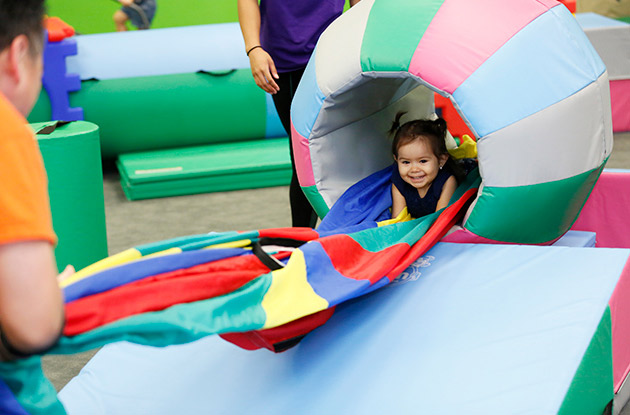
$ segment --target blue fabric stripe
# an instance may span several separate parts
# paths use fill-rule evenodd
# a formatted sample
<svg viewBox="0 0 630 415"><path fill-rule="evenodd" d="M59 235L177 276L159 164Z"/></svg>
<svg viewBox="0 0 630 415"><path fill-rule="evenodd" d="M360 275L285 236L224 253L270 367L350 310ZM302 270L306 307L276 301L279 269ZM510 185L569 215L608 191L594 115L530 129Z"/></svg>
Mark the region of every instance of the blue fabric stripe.
<svg viewBox="0 0 630 415"><path fill-rule="evenodd" d="M10 389L4 381L0 378L0 413L8 415L29 415L26 411L20 404L15 397Z"/></svg>
<svg viewBox="0 0 630 415"><path fill-rule="evenodd" d="M369 280L357 280L346 277L335 269L330 258L319 242L311 242L301 247L305 257L307 272L307 280L317 294L327 300L330 306L333 306L351 298L358 296L369 288L370 284Z"/></svg>
<svg viewBox="0 0 630 415"><path fill-rule="evenodd" d="M239 248L230 248L228 249L216 249L192 251L146 259L107 269L101 272L70 285L64 289L64 298L67 303L86 296L99 293L151 276L218 260L242 255L251 251Z"/></svg>
<svg viewBox="0 0 630 415"><path fill-rule="evenodd" d="M323 93L318 87L315 69L315 63L316 49L306 68L296 91L291 108L291 117L294 127L299 134L308 139L317 117L323 104L325 97Z"/></svg>
<svg viewBox="0 0 630 415"><path fill-rule="evenodd" d="M605 66L570 12L565 7L555 7L540 16L513 37L494 54L453 93L453 97L478 134L482 137L529 116L572 95L598 79L605 70Z"/></svg>

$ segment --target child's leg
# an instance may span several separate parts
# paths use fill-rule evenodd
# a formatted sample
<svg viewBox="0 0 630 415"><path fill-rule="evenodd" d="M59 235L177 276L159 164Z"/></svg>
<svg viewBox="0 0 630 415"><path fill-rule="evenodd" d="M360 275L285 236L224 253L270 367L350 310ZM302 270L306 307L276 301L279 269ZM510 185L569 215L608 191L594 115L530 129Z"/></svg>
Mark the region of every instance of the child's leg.
<svg viewBox="0 0 630 415"><path fill-rule="evenodd" d="M113 18L115 24L116 30L117 31L127 31L128 29L126 23L129 19L129 18L126 13L119 9L114 13Z"/></svg>

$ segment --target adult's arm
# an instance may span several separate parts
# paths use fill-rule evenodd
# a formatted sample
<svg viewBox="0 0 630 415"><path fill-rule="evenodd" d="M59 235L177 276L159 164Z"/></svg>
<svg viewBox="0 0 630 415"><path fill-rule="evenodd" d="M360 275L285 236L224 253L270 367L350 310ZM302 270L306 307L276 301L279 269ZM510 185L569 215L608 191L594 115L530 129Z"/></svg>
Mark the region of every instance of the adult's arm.
<svg viewBox="0 0 630 415"><path fill-rule="evenodd" d="M3 338L0 347L0 360L6 360L21 356L11 352L11 348L23 354L29 354L46 350L56 342L62 330L64 322L63 301L62 294L58 284L57 275L52 245L46 241L25 241L21 242L0 244L0 328ZM72 267L68 267L59 277L64 278L73 272Z"/></svg>
<svg viewBox="0 0 630 415"><path fill-rule="evenodd" d="M350 7L351 7L357 4L360 0L349 0L349 3Z"/></svg>
<svg viewBox="0 0 630 415"><path fill-rule="evenodd" d="M253 77L256 83L260 88L269 93L274 94L280 90L275 80L279 78L272 57L260 46L260 26L261 22L260 9L258 4L258 0L238 0L238 10L239 22L245 45L245 49L250 52L248 56Z"/></svg>

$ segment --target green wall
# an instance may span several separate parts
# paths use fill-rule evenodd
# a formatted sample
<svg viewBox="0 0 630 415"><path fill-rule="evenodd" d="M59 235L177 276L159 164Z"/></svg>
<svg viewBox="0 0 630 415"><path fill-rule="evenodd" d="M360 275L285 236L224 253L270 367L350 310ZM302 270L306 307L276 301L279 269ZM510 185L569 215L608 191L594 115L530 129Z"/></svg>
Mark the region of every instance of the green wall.
<svg viewBox="0 0 630 415"><path fill-rule="evenodd" d="M157 0L157 11L152 27L159 28L230 22L237 22L237 0ZM112 20L112 15L121 6L116 0L46 0L48 15L58 17L75 28L78 33L83 34L114 32L114 24Z"/></svg>

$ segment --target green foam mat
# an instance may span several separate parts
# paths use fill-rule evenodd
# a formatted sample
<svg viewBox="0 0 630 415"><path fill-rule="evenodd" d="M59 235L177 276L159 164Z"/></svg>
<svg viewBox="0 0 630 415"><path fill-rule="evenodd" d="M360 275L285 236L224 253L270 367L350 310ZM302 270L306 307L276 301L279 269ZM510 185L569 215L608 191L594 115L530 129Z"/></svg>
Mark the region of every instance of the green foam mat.
<svg viewBox="0 0 630 415"><path fill-rule="evenodd" d="M73 265L76 269L80 269L101 259L108 256L100 146L98 125L80 120L65 124L53 122L30 124L34 132L41 132L36 135L48 178L48 187L53 224L58 241L55 251L57 265L60 270L69 264ZM46 131L41 131L45 127L51 127Z"/></svg>
<svg viewBox="0 0 630 415"><path fill-rule="evenodd" d="M125 154L118 157L117 166L121 176L121 185L128 199L133 200L246 189L288 185L291 177L291 168L288 138L227 143Z"/></svg>

